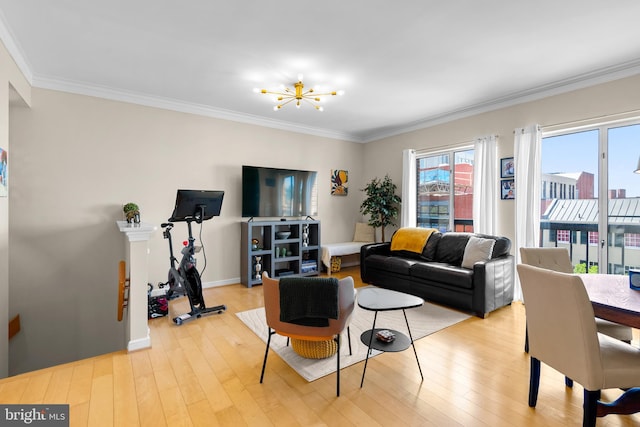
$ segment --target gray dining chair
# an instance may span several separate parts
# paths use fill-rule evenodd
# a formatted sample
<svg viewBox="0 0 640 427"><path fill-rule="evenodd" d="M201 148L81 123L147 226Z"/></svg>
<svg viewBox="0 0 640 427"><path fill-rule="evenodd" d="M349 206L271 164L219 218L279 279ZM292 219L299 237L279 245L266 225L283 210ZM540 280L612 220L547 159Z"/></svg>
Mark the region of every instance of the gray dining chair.
<svg viewBox="0 0 640 427"><path fill-rule="evenodd" d="M567 248L549 247L524 248L523 246L520 250L521 259L522 263L559 272L570 273L574 272L570 257ZM599 332L630 344L632 340L632 328L602 319L596 318L596 325ZM527 351L528 345L526 337L525 340L525 351Z"/></svg>
<svg viewBox="0 0 640 427"><path fill-rule="evenodd" d="M615 404L600 402L602 389L631 389L640 386L640 350L626 343L597 332L593 308L583 282L579 275L562 273L523 264L518 264L517 269L524 296L529 338L530 372L529 395L529 407L536 407L539 389L541 362L549 366L582 385L584 389L583 416L583 426L594 427L597 418L611 413L628 414L637 410L631 407L614 409Z"/></svg>

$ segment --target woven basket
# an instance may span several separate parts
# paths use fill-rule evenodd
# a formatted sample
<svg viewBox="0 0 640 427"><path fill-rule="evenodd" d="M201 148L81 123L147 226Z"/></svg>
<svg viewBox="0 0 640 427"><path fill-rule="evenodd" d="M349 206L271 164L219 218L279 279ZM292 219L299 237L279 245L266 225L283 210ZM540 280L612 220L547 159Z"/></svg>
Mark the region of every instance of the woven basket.
<svg viewBox="0 0 640 427"><path fill-rule="evenodd" d="M293 350L299 355L306 358L317 359L327 358L333 355L337 352L337 344L335 340L319 341L312 341L292 338L291 343Z"/></svg>
<svg viewBox="0 0 640 427"><path fill-rule="evenodd" d="M341 257L337 256L333 256L332 258L331 256L331 272L339 272L341 269Z"/></svg>

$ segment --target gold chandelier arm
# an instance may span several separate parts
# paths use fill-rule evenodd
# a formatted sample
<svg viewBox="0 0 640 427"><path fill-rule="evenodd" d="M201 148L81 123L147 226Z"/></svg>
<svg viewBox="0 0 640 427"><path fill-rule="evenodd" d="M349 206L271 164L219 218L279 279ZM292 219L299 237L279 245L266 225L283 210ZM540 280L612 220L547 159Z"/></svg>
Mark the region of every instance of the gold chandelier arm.
<svg viewBox="0 0 640 427"><path fill-rule="evenodd" d="M335 96L337 95L337 91L332 91L334 92L322 93L318 94L314 94L314 96Z"/></svg>
<svg viewBox="0 0 640 427"><path fill-rule="evenodd" d="M280 93L282 92L269 91L265 89L263 89L259 92L262 94L266 94L281 95L290 96L290 94Z"/></svg>
<svg viewBox="0 0 640 427"><path fill-rule="evenodd" d="M305 98L302 99L314 107L316 110L323 111L323 110L322 106L314 104L310 99L305 97Z"/></svg>
<svg viewBox="0 0 640 427"><path fill-rule="evenodd" d="M290 96L286 101L281 104L278 104L277 107L279 109L291 102L295 100L297 98Z"/></svg>
<svg viewBox="0 0 640 427"><path fill-rule="evenodd" d="M312 89L310 89L308 90L303 93L302 94L303 97L311 97L311 95L309 95L314 93L314 90Z"/></svg>

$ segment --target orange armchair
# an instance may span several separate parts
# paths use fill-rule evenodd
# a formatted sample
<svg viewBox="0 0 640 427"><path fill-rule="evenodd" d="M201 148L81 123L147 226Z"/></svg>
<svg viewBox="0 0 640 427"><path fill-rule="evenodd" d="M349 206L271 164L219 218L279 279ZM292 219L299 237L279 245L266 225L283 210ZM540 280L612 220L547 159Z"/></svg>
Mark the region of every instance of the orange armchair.
<svg viewBox="0 0 640 427"><path fill-rule="evenodd" d="M355 306L354 280L350 277L346 277L338 281L338 319L328 319L328 326L307 326L286 322L280 320L280 299L279 280L270 278L264 271L262 279L266 320L269 331L260 380L262 384L264 376L271 338L274 333L291 338L316 341L334 340L337 344L336 358L337 362L337 396L340 396L340 336L346 327L348 336L349 350L351 355L351 345L349 329L348 325Z"/></svg>

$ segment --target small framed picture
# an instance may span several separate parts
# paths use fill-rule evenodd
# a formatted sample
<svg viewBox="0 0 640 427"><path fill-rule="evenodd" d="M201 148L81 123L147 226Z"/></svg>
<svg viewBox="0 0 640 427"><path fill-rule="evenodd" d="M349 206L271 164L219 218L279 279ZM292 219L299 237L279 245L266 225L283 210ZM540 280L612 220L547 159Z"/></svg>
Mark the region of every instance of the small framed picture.
<svg viewBox="0 0 640 427"><path fill-rule="evenodd" d="M515 183L514 179L505 179L501 180L501 198L502 200L506 200L515 199Z"/></svg>
<svg viewBox="0 0 640 427"><path fill-rule="evenodd" d="M508 157L510 158L502 158L501 161L501 178L513 178L515 175L514 158L512 157Z"/></svg>
<svg viewBox="0 0 640 427"><path fill-rule="evenodd" d="M348 193L348 170L331 170L331 194L338 196L346 196Z"/></svg>

